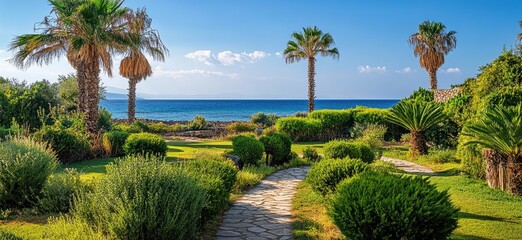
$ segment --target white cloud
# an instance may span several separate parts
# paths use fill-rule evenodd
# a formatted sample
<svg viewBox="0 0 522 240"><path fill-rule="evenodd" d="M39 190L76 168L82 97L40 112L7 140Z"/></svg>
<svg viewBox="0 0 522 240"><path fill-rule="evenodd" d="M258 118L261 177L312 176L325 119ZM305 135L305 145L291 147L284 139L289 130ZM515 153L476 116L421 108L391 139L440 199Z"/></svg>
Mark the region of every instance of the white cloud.
<svg viewBox="0 0 522 240"><path fill-rule="evenodd" d="M157 66L154 70L154 74L158 76L162 76L171 78L176 79L186 77L219 77L233 79L237 79L240 77L239 74L235 73L225 73L217 71L209 71L201 69L179 70L173 71L167 70L163 70L161 66Z"/></svg>
<svg viewBox="0 0 522 240"><path fill-rule="evenodd" d="M282 56L282 53L280 52L276 52L275 55L278 56Z"/></svg>
<svg viewBox="0 0 522 240"><path fill-rule="evenodd" d="M379 67L380 66L374 67L372 67L368 65L364 66L358 66L358 69L360 73L372 73L376 72L379 73L383 73L387 71L385 66Z"/></svg>
<svg viewBox="0 0 522 240"><path fill-rule="evenodd" d="M197 50L199 51L192 52L185 55L185 57L195 61L203 62L205 65L211 66L217 63L225 66L229 66L237 64L248 63L254 63L258 61L271 55L271 54L261 51L235 53L231 51L222 51L217 54L217 56L213 54L210 50Z"/></svg>
<svg viewBox="0 0 522 240"><path fill-rule="evenodd" d="M205 65L209 66L213 65L214 57L211 53L211 51L209 50L197 50L197 51L186 54L185 57L192 60L204 63Z"/></svg>
<svg viewBox="0 0 522 240"><path fill-rule="evenodd" d="M407 67L401 70L397 70L394 72L407 74L409 73L416 72L416 70L411 68L412 67Z"/></svg>
<svg viewBox="0 0 522 240"><path fill-rule="evenodd" d="M448 68L447 70L443 70L443 72L448 73L459 73L462 71L458 68Z"/></svg>

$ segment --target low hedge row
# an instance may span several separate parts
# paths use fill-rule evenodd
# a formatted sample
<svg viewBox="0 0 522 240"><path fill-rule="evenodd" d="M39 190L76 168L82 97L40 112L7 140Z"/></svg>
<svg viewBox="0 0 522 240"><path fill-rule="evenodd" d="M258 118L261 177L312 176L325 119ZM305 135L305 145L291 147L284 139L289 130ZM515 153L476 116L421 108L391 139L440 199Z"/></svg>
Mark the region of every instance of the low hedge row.
<svg viewBox="0 0 522 240"><path fill-rule="evenodd" d="M326 158L335 159L351 158L356 159L360 159L367 163L372 163L375 159L375 153L369 145L363 143L340 140L336 140L328 142L324 146L324 153Z"/></svg>

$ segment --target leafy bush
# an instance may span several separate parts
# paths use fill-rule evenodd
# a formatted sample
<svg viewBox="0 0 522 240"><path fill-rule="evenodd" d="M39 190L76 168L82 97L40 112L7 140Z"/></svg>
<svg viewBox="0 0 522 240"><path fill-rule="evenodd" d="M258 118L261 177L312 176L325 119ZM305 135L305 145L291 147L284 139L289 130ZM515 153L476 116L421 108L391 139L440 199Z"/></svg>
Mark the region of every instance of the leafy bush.
<svg viewBox="0 0 522 240"><path fill-rule="evenodd" d="M279 132L285 133L291 136L292 140L296 142L317 141L322 140L321 131L322 133L322 125L320 120L296 117L287 117L278 119L276 123L276 130Z"/></svg>
<svg viewBox="0 0 522 240"><path fill-rule="evenodd" d="M354 143L342 140L334 140L336 141L331 141L325 144L324 147L324 154L326 158L331 159L338 159L349 158L360 159L361 157L361 151L359 147L355 144Z"/></svg>
<svg viewBox="0 0 522 240"><path fill-rule="evenodd" d="M101 240L109 240L101 231L96 231L90 223L84 219L76 217L66 215L62 215L58 217L49 217L49 223L45 232L44 233L44 239L59 239L90 240L94 239Z"/></svg>
<svg viewBox="0 0 522 240"><path fill-rule="evenodd" d="M153 133L163 133L170 132L170 126L162 122L156 122L148 124L148 130Z"/></svg>
<svg viewBox="0 0 522 240"><path fill-rule="evenodd" d="M328 140L343 137L348 135L348 130L352 127L354 122L353 117L353 112L346 110L317 110L310 113L308 117L312 119L316 119L321 121L322 126L325 136Z"/></svg>
<svg viewBox="0 0 522 240"><path fill-rule="evenodd" d="M99 111L98 120L98 129L100 129L106 131L110 131L112 127L112 116L110 112L106 109L105 108L101 108Z"/></svg>
<svg viewBox="0 0 522 240"><path fill-rule="evenodd" d="M435 186L419 176L415 177L408 177L376 172L367 172L340 183L332 203L332 207L329 213L332 218L343 234L349 239L447 239L457 226L457 216L458 210L452 205L447 191L439 192Z"/></svg>
<svg viewBox="0 0 522 240"><path fill-rule="evenodd" d="M226 192L230 192L235 182L238 171L232 163L228 162L212 160L191 160L184 163L184 167L185 166L191 170L189 171L196 172L202 174L206 174L218 177L220 179L223 181L222 185Z"/></svg>
<svg viewBox="0 0 522 240"><path fill-rule="evenodd" d="M386 126L387 130L384 139L388 141L395 140L395 141L399 140L401 135L408 132L404 128L388 122L386 119L390 113L390 109L384 109L361 107L359 106L354 109L351 109L353 116L355 124L359 123L365 125L373 124L377 124Z"/></svg>
<svg viewBox="0 0 522 240"><path fill-rule="evenodd" d="M150 130L148 125L144 122L137 120L136 120L130 124L129 127L128 132L130 133L134 133L149 132Z"/></svg>
<svg viewBox="0 0 522 240"><path fill-rule="evenodd" d="M441 149L455 148L458 143L458 135L462 128L458 126L456 122L448 118L443 121L443 122L438 124L438 125L427 130L425 134L426 139L430 144L436 148Z"/></svg>
<svg viewBox="0 0 522 240"><path fill-rule="evenodd" d="M375 151L377 151L383 147L384 143L384 137L387 130L387 128L383 125L371 124L367 124L364 128L360 137L358 137L356 141L364 143L368 145Z"/></svg>
<svg viewBox="0 0 522 240"><path fill-rule="evenodd" d="M81 193L85 188L80 180L80 176L78 172L73 169L65 169L67 170L63 173L51 175L44 186L42 192L42 197L38 201L38 209L42 212L48 212L52 213L61 212L68 212L71 206L74 197Z"/></svg>
<svg viewBox="0 0 522 240"><path fill-rule="evenodd" d="M130 127L130 125L124 123L120 123L118 124L114 124L112 127L112 131L118 131L130 133L138 133L142 131L134 132L132 131Z"/></svg>
<svg viewBox="0 0 522 240"><path fill-rule="evenodd" d="M240 193L244 190L248 189L258 184L264 177L269 175L275 172L277 168L266 166L255 166L249 165L244 167L241 171L239 171L237 175L237 179L233 187L233 193Z"/></svg>
<svg viewBox="0 0 522 240"><path fill-rule="evenodd" d="M430 154L418 157L422 160L424 160L429 162L442 163L459 162L459 161L456 157L456 151L454 150L442 150L438 151L435 151L430 153Z"/></svg>
<svg viewBox="0 0 522 240"><path fill-rule="evenodd" d="M124 154L124 150L123 147L126 141L130 134L126 132L118 131L112 131L105 133L103 137L103 144L105 152L110 156L120 156Z"/></svg>
<svg viewBox="0 0 522 240"><path fill-rule="evenodd" d="M124 152L129 155L134 155L138 154L145 155L149 154L165 156L166 155L167 145L163 137L154 134L148 133L135 133L128 136L123 147Z"/></svg>
<svg viewBox="0 0 522 240"><path fill-rule="evenodd" d="M196 115L193 120L188 123L188 127L193 130L201 130L208 129L209 127L209 125L206 120L203 116Z"/></svg>
<svg viewBox="0 0 522 240"><path fill-rule="evenodd" d="M12 130L8 128L4 128L0 127L0 141L6 140L7 138L13 134L13 131Z"/></svg>
<svg viewBox="0 0 522 240"><path fill-rule="evenodd" d="M48 178L55 170L58 164L55 153L45 144L28 138L23 138L17 137L0 143L0 208L21 207L30 207L40 195L43 188Z"/></svg>
<svg viewBox="0 0 522 240"><path fill-rule="evenodd" d="M303 149L303 158L307 160L312 162L316 162L320 160L321 160L321 156L320 156L315 148L308 146Z"/></svg>
<svg viewBox="0 0 522 240"><path fill-rule="evenodd" d="M270 127L274 125L279 117L277 115L273 114L267 114L260 112L261 113L257 113L251 116L250 121L252 123L262 127Z"/></svg>
<svg viewBox="0 0 522 240"><path fill-rule="evenodd" d="M232 139L233 150L233 154L238 156L243 165L257 165L258 161L262 158L264 150L263 144L254 138L240 135Z"/></svg>
<svg viewBox="0 0 522 240"><path fill-rule="evenodd" d="M358 148L361 154L361 155L360 159L364 162L368 163L372 163L376 158L376 154L375 153L370 146L364 143L358 142L354 142L353 144Z"/></svg>
<svg viewBox="0 0 522 240"><path fill-rule="evenodd" d="M86 221L93 226L95 231L107 233L107 237L111 239L197 239L198 222L205 200L205 191L199 187L196 179L183 173L181 167L172 165L155 157L130 156L117 160L106 167L108 173L94 187L93 191L81 197L76 199L73 216Z"/></svg>
<svg viewBox="0 0 522 240"><path fill-rule="evenodd" d="M36 140L47 142L51 148L55 151L60 162L65 164L84 160L90 154L91 146L86 134L80 131L80 133L76 128L64 126L60 123L56 123L55 125L45 125L38 131L33 134Z"/></svg>
<svg viewBox="0 0 522 240"><path fill-rule="evenodd" d="M2 230L0 230L0 239L5 240L23 240L23 238L17 236L11 233L5 232Z"/></svg>
<svg viewBox="0 0 522 240"><path fill-rule="evenodd" d="M434 92L430 90L420 87L416 90L407 98L405 100L421 101L428 102L433 102L434 100Z"/></svg>
<svg viewBox="0 0 522 240"><path fill-rule="evenodd" d="M338 183L347 178L349 178L357 174L367 171L371 169L369 165L365 163L360 160L352 159L326 159L316 163L311 167L307 176L306 177L306 181L310 184L314 191L323 195L326 195L335 192L336 187Z"/></svg>
<svg viewBox="0 0 522 240"><path fill-rule="evenodd" d="M281 165L291 160L291 151L292 141L290 137L286 134L282 133L273 133L269 135L261 137L259 140L264 145L264 149L268 161L269 155L271 158L270 162L267 161L267 165Z"/></svg>
<svg viewBox="0 0 522 240"><path fill-rule="evenodd" d="M258 127L254 124L245 122L233 122L226 127L226 130L230 133L237 133L252 132Z"/></svg>

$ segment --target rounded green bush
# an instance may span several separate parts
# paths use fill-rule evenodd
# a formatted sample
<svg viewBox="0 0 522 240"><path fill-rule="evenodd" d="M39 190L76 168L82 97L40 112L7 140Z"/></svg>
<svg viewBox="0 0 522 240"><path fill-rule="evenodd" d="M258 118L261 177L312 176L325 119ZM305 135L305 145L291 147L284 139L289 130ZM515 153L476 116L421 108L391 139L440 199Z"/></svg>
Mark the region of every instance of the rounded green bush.
<svg viewBox="0 0 522 240"><path fill-rule="evenodd" d="M90 155L91 145L86 135L78 131L73 128L66 128L60 125L46 125L34 134L35 139L42 141L47 142L51 148L55 151L58 158L60 162L66 164L74 162L78 162L83 160Z"/></svg>
<svg viewBox="0 0 522 240"><path fill-rule="evenodd" d="M452 232L457 226L457 216L458 210L452 204L446 191L439 192L435 186L419 176L415 177L409 177L377 172L366 172L339 183L329 214L345 236L349 239L448 239Z"/></svg>
<svg viewBox="0 0 522 240"><path fill-rule="evenodd" d="M310 146L303 148L303 159L304 159L308 160L312 162L316 162L320 160L321 158L321 157L318 153L316 149Z"/></svg>
<svg viewBox="0 0 522 240"><path fill-rule="evenodd" d="M323 128L324 134L327 139L333 139L342 137L348 134L348 130L352 127L354 122L353 119L353 115L352 111L346 110L315 110L307 116L312 119L317 119L321 121Z"/></svg>
<svg viewBox="0 0 522 240"><path fill-rule="evenodd" d="M44 186L42 190L42 197L38 199L38 210L42 212L56 213L59 212L68 212L71 206L73 199L79 195L83 191L85 186L81 182L79 173L73 169L66 169L66 172L53 175L52 174Z"/></svg>
<svg viewBox="0 0 522 240"><path fill-rule="evenodd" d="M338 183L345 179L353 176L356 174L361 173L367 171L371 169L370 165L361 161L357 159L326 159L316 163L311 167L307 175L306 180L311 186L313 190L323 195L323 196L334 192Z"/></svg>
<svg viewBox="0 0 522 240"><path fill-rule="evenodd" d="M41 191L50 175L54 172L58 164L55 154L45 143L37 142L29 138L22 138L16 137L0 143L0 208L13 208L31 207L40 195Z"/></svg>
<svg viewBox="0 0 522 240"><path fill-rule="evenodd" d="M268 160L268 156L271 156L271 163L266 165L281 165L291 160L292 159L291 152L292 141L290 137L286 134L282 133L271 133L270 135L261 137L259 140L263 143L266 155Z"/></svg>
<svg viewBox="0 0 522 240"><path fill-rule="evenodd" d="M223 180L223 186L225 191L230 192L234 184L235 184L238 171L236 167L231 162L227 162L214 160L191 160L183 163L191 172L216 176L222 180Z"/></svg>
<svg viewBox="0 0 522 240"><path fill-rule="evenodd" d="M236 133L253 132L257 127L256 125L251 123L245 122L233 122L226 127L226 130L230 133Z"/></svg>
<svg viewBox="0 0 522 240"><path fill-rule="evenodd" d="M258 161L262 158L264 150L263 144L259 141L252 137L242 136L241 135L232 139L233 150L233 154L238 156L243 165L257 165Z"/></svg>
<svg viewBox="0 0 522 240"><path fill-rule="evenodd" d="M106 132L103 136L103 146L106 153L110 156L120 156L124 154L124 150L123 147L126 141L130 134L126 132L120 131L109 131L111 132Z"/></svg>
<svg viewBox="0 0 522 240"><path fill-rule="evenodd" d="M199 187L195 178L184 173L179 166L170 164L155 156L126 156L106 166L107 174L94 187L92 191L77 199L72 214L75 218L83 219L93 226L97 232L104 232L109 239L198 239L198 231L199 221L205 201L205 190Z"/></svg>
<svg viewBox="0 0 522 240"><path fill-rule="evenodd" d="M279 132L285 133L291 136L292 140L296 142L317 141L322 140L322 125L320 120L300 117L285 117L277 120L276 125L276 130Z"/></svg>
<svg viewBox="0 0 522 240"><path fill-rule="evenodd" d="M260 112L251 116L250 121L250 122L259 126L265 127L269 127L273 126L279 117L277 115L273 114L267 114Z"/></svg>
<svg viewBox="0 0 522 240"><path fill-rule="evenodd" d="M336 141L331 141L325 144L324 147L324 153L326 158L337 159L349 158L360 159L361 157L361 151L359 147L355 144L351 142L339 140L334 140Z"/></svg>
<svg viewBox="0 0 522 240"><path fill-rule="evenodd" d="M375 160L376 156L376 155L373 149L367 144L362 143L358 142L353 143L358 147L361 154L361 160L367 163L371 163Z"/></svg>
<svg viewBox="0 0 522 240"><path fill-rule="evenodd" d="M136 154L146 155L150 154L154 155L158 155L165 156L168 147L163 137L154 134L148 133L135 133L137 134L132 134L127 138L123 147L125 154L130 155L138 155Z"/></svg>

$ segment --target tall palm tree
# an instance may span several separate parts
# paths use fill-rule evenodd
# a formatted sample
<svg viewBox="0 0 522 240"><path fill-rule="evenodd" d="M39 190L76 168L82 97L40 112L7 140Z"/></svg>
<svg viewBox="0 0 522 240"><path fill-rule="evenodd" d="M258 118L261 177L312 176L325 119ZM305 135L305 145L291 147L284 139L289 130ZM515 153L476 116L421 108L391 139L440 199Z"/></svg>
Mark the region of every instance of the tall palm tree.
<svg viewBox="0 0 522 240"><path fill-rule="evenodd" d="M77 73L79 92L78 110L84 113L87 129L92 133L97 132L100 70L100 65L108 75L112 77L112 54L119 52L124 52L133 45L136 38L126 31L124 17L129 9L122 7L124 0L49 0L52 7L52 15L45 17L37 29L40 33L32 34L27 34L15 37L11 44L10 49L15 52L15 56L10 60L18 67L25 68L33 64L50 64L53 59L66 55L69 62L75 69Z"/></svg>
<svg viewBox="0 0 522 240"><path fill-rule="evenodd" d="M151 19L147 14L145 9L138 9L136 12L132 11L126 16L128 24L129 31L137 36L139 40L135 46L131 47L128 55L121 61L119 69L120 71L120 75L129 79L128 108L128 122L132 123L135 118L136 90L136 84L152 75L152 71L151 66L148 61L143 52L144 52L152 56L154 60L164 61L166 53L168 55L168 50L162 42L158 31L151 28Z"/></svg>
<svg viewBox="0 0 522 240"><path fill-rule="evenodd" d="M457 43L456 32L454 31L445 32L446 26L439 22L435 22L425 21L419 25L418 32L411 35L408 40L409 44L414 48L414 53L415 57L419 57L419 62L421 67L428 71L430 78L430 85L432 90L437 90L437 70L445 63L445 56L455 48Z"/></svg>
<svg viewBox="0 0 522 240"><path fill-rule="evenodd" d="M311 112L314 110L315 91L315 67L316 55L318 54L322 56L330 56L335 59L339 59L339 52L337 48L331 48L335 43L333 37L328 33L324 33L315 26L311 27L303 28L303 33L295 32L292 34L293 40L288 41L287 47L284 51L285 59L285 63L293 63L304 59L308 59L308 111Z"/></svg>
<svg viewBox="0 0 522 240"><path fill-rule="evenodd" d="M510 192L518 195L522 195L522 111L522 104L515 107L502 107L498 106L487 111L483 115L479 120L468 125L462 131L463 135L469 137L469 140L464 143L465 145L478 144L486 148L491 149L496 153L494 157L499 158L503 158L502 162L507 162L507 178L508 182L507 187ZM487 164L492 164L491 158L487 158ZM493 169L498 169L498 166L490 168ZM493 155L486 151L486 155ZM494 172L493 176L498 176ZM498 164L496 160L494 164Z"/></svg>
<svg viewBox="0 0 522 240"><path fill-rule="evenodd" d="M522 41L522 33L519 33L518 36L518 40L521 41ZM522 27L522 21L519 22L521 29Z"/></svg>
<svg viewBox="0 0 522 240"><path fill-rule="evenodd" d="M390 114L387 119L390 122L401 126L410 131L410 139L411 147L410 152L411 156L424 155L428 153L428 149L427 142L423 133L430 128L445 120L445 116L439 106L429 102L407 101L402 101L391 109Z"/></svg>

